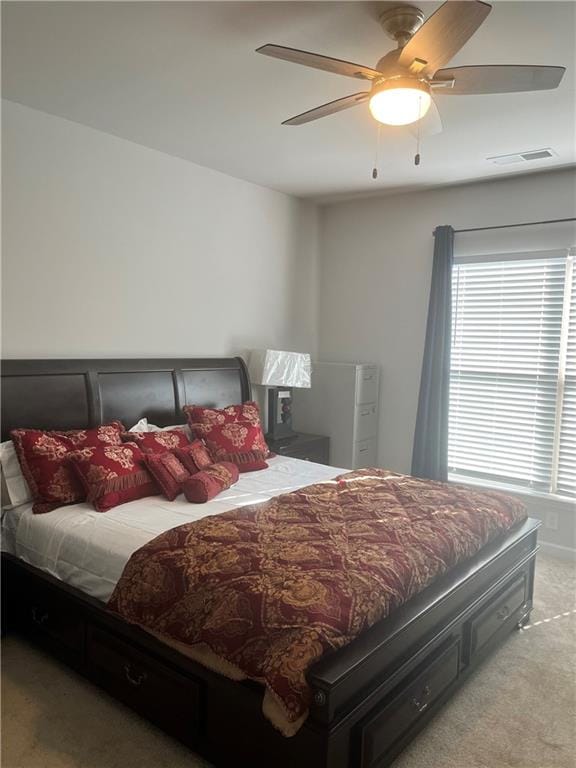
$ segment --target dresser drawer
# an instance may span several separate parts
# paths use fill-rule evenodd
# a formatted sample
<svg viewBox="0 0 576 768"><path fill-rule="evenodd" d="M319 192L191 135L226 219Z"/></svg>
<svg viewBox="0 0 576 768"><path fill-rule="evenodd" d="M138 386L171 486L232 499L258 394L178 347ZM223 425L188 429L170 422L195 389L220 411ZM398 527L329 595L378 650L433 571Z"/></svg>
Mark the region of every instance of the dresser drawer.
<svg viewBox="0 0 576 768"><path fill-rule="evenodd" d="M526 573L518 577L485 607L470 620L467 625L467 633L468 645L466 653L467 661L485 645L502 627L516 622L521 618L526 598Z"/></svg>
<svg viewBox="0 0 576 768"><path fill-rule="evenodd" d="M360 405L370 403L376 403L378 400L378 370L377 366L371 366L367 365L358 368L356 375L356 405Z"/></svg>
<svg viewBox="0 0 576 768"><path fill-rule="evenodd" d="M354 445L353 462L354 469L368 467L372 467L376 465L377 461L376 438L371 438L366 440L356 442Z"/></svg>
<svg viewBox="0 0 576 768"><path fill-rule="evenodd" d="M360 768L375 768L384 755L391 749L398 740L409 733L440 697L445 690L457 679L459 671L459 640L453 639L448 646L434 654L412 675L381 705L359 725L360 758L359 763Z"/></svg>
<svg viewBox="0 0 576 768"><path fill-rule="evenodd" d="M87 660L92 669L95 678L100 685L169 732L189 742L197 733L200 714L200 682L183 675L143 652L137 650L106 630L92 626L88 627L87 649Z"/></svg>
<svg viewBox="0 0 576 768"><path fill-rule="evenodd" d="M40 638L47 640L53 648L82 653L84 641L84 623L78 614L71 614L69 607L56 593L48 589L37 589L21 609L25 624Z"/></svg>
<svg viewBox="0 0 576 768"><path fill-rule="evenodd" d="M360 441L368 439L376 436L378 428L377 407L375 404L368 404L364 405L356 406L355 421L355 440Z"/></svg>

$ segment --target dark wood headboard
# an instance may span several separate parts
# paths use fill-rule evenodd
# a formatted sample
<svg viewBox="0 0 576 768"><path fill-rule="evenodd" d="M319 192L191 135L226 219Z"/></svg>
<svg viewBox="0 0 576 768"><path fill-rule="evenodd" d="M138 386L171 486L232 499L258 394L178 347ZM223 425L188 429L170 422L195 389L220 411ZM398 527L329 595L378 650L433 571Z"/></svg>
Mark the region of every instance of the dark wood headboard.
<svg viewBox="0 0 576 768"><path fill-rule="evenodd" d="M220 407L250 400L250 384L245 363L239 356L234 358L170 359L4 360L2 364L2 389L1 394L2 440L8 439L10 430L18 427L46 429L81 429L120 419L128 429L142 417L159 426L183 423L182 405L193 404Z"/></svg>

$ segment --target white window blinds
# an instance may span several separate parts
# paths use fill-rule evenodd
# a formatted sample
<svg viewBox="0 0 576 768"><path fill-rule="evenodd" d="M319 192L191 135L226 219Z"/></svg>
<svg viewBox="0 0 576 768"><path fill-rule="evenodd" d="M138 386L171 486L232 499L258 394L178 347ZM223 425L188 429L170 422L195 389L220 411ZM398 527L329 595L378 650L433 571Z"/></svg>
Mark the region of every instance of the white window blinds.
<svg viewBox="0 0 576 768"><path fill-rule="evenodd" d="M561 371L562 379L560 390L562 399L559 429L559 450L557 472L557 492L569 496L576 497L576 248L568 258L566 278L567 276L568 286L566 292L569 305L566 309L565 329L567 328L567 336L562 339L565 350L565 360L564 371Z"/></svg>
<svg viewBox="0 0 576 768"><path fill-rule="evenodd" d="M451 364L449 441L449 468L451 473L528 487L543 491L576 495L576 476L574 467L576 412L576 322L573 308L569 335L565 307L568 258L565 250L462 258L456 265L453 274L453 318ZM560 378L564 369L566 374L560 402ZM571 362L561 359L568 349Z"/></svg>

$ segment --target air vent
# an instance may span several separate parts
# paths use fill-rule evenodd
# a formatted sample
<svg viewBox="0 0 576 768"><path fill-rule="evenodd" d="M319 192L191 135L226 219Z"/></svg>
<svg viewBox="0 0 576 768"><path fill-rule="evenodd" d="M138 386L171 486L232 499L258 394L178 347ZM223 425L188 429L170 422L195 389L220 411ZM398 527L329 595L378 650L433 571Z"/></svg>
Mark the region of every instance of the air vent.
<svg viewBox="0 0 576 768"><path fill-rule="evenodd" d="M548 149L544 149L540 150L537 150L525 153L522 153L521 157L526 161L543 159L553 157L553 153Z"/></svg>
<svg viewBox="0 0 576 768"><path fill-rule="evenodd" d="M538 160L542 160L557 157L557 154L550 148L546 148L524 152L498 156L488 157L487 161L500 165L505 165L531 161Z"/></svg>

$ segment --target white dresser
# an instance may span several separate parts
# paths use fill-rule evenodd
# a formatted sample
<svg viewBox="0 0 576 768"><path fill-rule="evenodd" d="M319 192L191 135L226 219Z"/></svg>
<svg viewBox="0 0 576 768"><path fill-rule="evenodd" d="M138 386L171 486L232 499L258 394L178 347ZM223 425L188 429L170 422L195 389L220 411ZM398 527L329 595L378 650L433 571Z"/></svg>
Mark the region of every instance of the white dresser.
<svg viewBox="0 0 576 768"><path fill-rule="evenodd" d="M377 465L378 404L379 400L379 370L375 364L312 362L311 389L293 389L293 425L298 431L322 434L330 437L330 465L353 469Z"/></svg>

